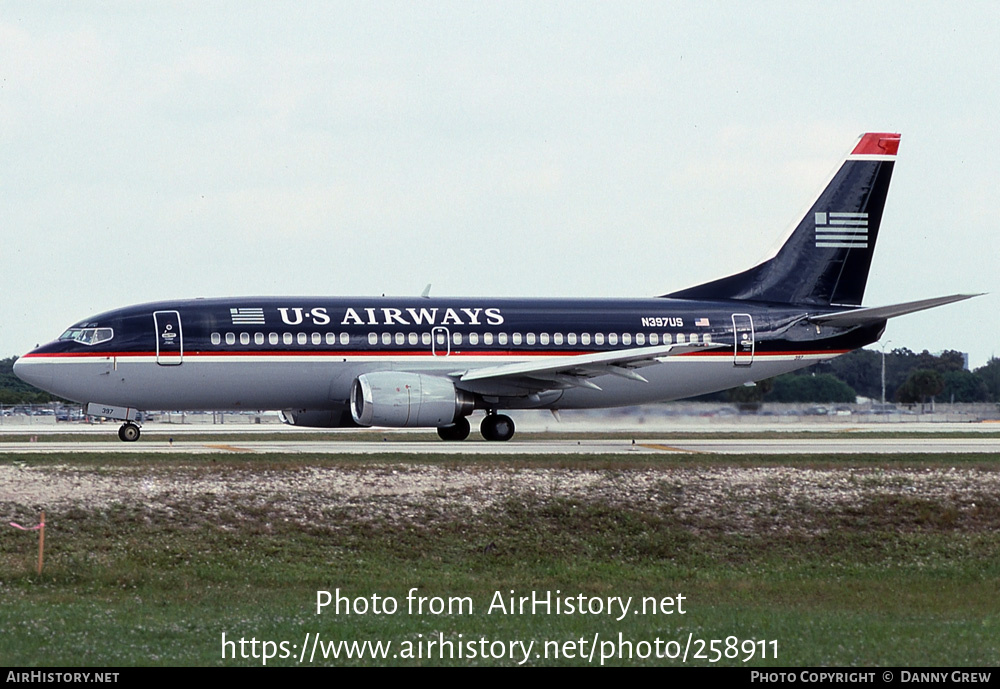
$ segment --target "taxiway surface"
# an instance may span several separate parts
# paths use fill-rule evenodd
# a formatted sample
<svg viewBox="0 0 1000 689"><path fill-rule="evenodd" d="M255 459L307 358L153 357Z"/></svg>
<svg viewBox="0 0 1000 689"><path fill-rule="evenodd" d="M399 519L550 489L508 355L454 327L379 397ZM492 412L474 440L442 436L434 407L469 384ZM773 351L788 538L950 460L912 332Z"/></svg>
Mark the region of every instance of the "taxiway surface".
<svg viewBox="0 0 1000 689"><path fill-rule="evenodd" d="M85 438L70 441L0 442L0 453L62 454L92 452L115 454L212 453L230 454L248 453L383 455L387 454L422 455L499 455L508 456L588 454L717 454L736 455L895 454L918 453L968 453L1000 456L1000 437L868 438L860 435L848 438L799 438L777 439L732 438L650 439L636 440L599 438L576 440L521 439L503 443L479 441L454 442L391 440L382 441L334 440L255 440L249 435L246 440L213 442L209 441L177 440L171 442L155 439L127 443Z"/></svg>

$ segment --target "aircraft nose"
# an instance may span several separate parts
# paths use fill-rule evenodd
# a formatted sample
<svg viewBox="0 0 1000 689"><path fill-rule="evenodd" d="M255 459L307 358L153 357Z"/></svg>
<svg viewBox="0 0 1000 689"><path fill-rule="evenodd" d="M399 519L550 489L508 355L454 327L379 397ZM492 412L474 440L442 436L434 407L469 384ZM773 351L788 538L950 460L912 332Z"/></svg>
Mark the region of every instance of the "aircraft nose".
<svg viewBox="0 0 1000 689"><path fill-rule="evenodd" d="M34 361L26 357L21 357L14 362L13 367L13 371L16 376L25 382L36 387L47 390L51 386L52 376L49 366L42 362Z"/></svg>

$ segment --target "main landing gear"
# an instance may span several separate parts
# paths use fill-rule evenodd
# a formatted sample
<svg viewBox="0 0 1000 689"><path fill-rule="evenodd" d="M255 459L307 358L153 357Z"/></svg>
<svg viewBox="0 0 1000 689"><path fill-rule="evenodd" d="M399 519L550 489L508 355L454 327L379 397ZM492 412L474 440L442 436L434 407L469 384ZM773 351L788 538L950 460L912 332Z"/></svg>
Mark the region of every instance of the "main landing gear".
<svg viewBox="0 0 1000 689"><path fill-rule="evenodd" d="M506 415L498 414L494 411L489 411L483 420L480 427L483 438L490 441L507 441L513 437L515 428L513 420ZM470 435L470 425L468 417L461 417L451 426L437 428L438 435L442 440L451 441L463 441Z"/></svg>
<svg viewBox="0 0 1000 689"><path fill-rule="evenodd" d="M140 429L138 425L132 422L126 422L119 428L118 433L120 440L127 442L133 442L138 440L140 436Z"/></svg>
<svg viewBox="0 0 1000 689"><path fill-rule="evenodd" d="M438 435L442 440L451 441L461 441L466 439L470 433L470 425L467 417L462 416L451 426L437 428Z"/></svg>
<svg viewBox="0 0 1000 689"><path fill-rule="evenodd" d="M494 411L489 411L482 421L480 429L483 436L486 440L495 441L507 441L513 437L515 429L513 420L506 415L498 414Z"/></svg>

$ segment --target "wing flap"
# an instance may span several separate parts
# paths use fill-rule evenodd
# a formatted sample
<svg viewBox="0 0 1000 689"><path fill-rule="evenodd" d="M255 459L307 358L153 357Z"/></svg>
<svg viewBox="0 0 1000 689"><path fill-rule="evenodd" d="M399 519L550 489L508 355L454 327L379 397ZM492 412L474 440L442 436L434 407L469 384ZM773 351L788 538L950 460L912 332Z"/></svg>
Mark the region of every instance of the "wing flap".
<svg viewBox="0 0 1000 689"><path fill-rule="evenodd" d="M617 375L646 383L643 377L630 369L654 363L661 358L726 346L713 343L687 343L634 348L623 350L548 358L544 361L526 361L474 369L453 374L459 381L466 382L505 378L529 378L571 384L567 378L577 379L573 384L589 387L594 384L582 385L580 381L587 382L586 378L609 374Z"/></svg>

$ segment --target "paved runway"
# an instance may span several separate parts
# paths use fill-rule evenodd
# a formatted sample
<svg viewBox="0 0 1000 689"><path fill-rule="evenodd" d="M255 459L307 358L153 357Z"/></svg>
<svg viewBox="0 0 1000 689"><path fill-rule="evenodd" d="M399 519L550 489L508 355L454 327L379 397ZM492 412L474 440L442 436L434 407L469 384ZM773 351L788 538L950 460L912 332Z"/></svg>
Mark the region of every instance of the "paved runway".
<svg viewBox="0 0 1000 689"><path fill-rule="evenodd" d="M507 456L587 454L643 454L680 455L701 453L736 455L843 454L871 453L890 454L917 453L969 453L1000 456L1000 438L950 437L928 438L868 438L857 436L848 438L738 439L699 438L662 440L648 439L634 441L617 439L553 440L532 440L529 436L504 443L477 441L456 442L391 440L362 442L349 439L322 441L301 441L291 437L286 440L256 441L250 435L246 440L217 442L175 440L172 444L159 440L142 439L135 443L82 439L65 442L20 442L0 443L0 456L6 453L28 453L51 454L86 452L102 452L118 454L169 453L218 453L223 454L268 453L369 454L444 455L500 455Z"/></svg>

